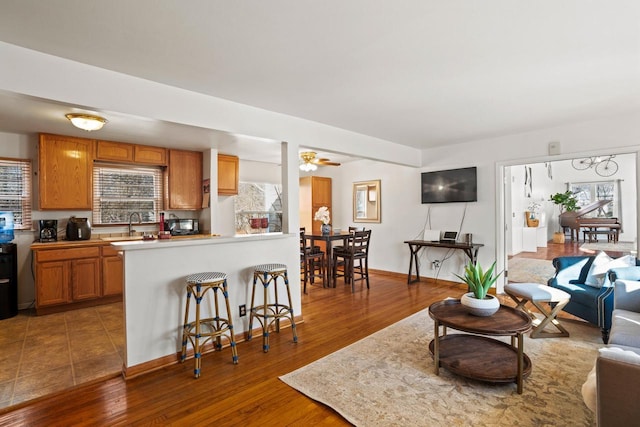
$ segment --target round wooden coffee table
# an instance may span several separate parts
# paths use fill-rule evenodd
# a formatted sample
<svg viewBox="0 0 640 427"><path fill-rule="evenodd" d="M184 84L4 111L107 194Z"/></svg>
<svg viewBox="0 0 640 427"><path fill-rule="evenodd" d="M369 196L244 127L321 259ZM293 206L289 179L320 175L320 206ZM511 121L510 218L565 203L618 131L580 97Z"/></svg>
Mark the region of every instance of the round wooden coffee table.
<svg viewBox="0 0 640 427"><path fill-rule="evenodd" d="M502 305L496 313L487 317L480 317L469 314L458 300L450 299L434 303L429 308L429 315L434 321L434 338L429 345L435 364L435 372L437 376L441 366L456 374L469 378L493 383L516 382L519 395L523 390L523 379L530 374L532 365L529 358L524 352L524 334L532 328L531 319L522 311ZM511 336L511 345L489 337L491 336ZM447 335L447 327L472 334L457 334ZM439 330L442 326L442 336Z"/></svg>

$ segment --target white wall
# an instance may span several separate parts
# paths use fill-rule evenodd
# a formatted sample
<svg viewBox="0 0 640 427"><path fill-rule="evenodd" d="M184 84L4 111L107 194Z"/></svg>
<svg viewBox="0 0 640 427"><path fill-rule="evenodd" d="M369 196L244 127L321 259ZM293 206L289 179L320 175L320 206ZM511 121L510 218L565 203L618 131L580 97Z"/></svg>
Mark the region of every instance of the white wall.
<svg viewBox="0 0 640 427"><path fill-rule="evenodd" d="M351 184L355 181L381 179L382 224L372 224L371 268L405 273L408 269L409 251L404 241L418 237L424 227L427 216L430 212L432 228L457 230L464 216L461 232L472 233L474 241L485 245L479 252L480 263L488 265L497 258L499 234L496 229L498 213L496 189L496 169L499 164L513 165L576 157L589 153L634 152L640 149L637 144L640 139L640 112L623 116L541 130L533 132L475 141L454 146L424 150L423 157L428 163L420 169L368 161L350 162L339 168L323 168L320 174L334 178L333 191L334 226L346 226L352 222ZM478 202L429 205L422 205L420 199L420 172L467 166L478 166ZM454 273L460 274L466 259L461 253L455 253L443 264L438 277L447 280L456 280ZM430 270L429 261L448 257L446 251L430 249L422 254L422 275L435 277L436 271ZM562 155L549 157L546 150L550 141L561 141ZM625 177L625 182L635 182L636 177ZM540 191L539 198L550 196ZM636 196L638 190L629 188ZM633 240L629 235L624 240Z"/></svg>

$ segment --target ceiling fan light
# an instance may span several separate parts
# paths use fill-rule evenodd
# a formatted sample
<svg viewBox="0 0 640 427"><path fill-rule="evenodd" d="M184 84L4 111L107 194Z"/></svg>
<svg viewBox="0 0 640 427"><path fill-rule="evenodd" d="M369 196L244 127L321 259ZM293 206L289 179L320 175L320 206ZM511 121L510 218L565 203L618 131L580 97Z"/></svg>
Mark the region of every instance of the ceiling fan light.
<svg viewBox="0 0 640 427"><path fill-rule="evenodd" d="M92 131L101 129L107 121L107 120L99 116L92 115L86 114L81 114L71 113L64 116L70 120L72 124L76 127L86 131Z"/></svg>
<svg viewBox="0 0 640 427"><path fill-rule="evenodd" d="M301 163L299 167L302 171L308 172L317 170L317 166L314 164L304 162L306 163Z"/></svg>

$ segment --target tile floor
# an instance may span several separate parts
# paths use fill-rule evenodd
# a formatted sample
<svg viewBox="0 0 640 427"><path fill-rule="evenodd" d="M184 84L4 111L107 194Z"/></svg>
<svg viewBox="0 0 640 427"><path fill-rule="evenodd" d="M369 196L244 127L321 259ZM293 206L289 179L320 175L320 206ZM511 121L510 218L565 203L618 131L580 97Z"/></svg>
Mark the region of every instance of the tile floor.
<svg viewBox="0 0 640 427"><path fill-rule="evenodd" d="M0 321L0 409L102 377L118 375L122 370L124 346L123 312L122 302L37 317L32 310L21 310L17 316Z"/></svg>

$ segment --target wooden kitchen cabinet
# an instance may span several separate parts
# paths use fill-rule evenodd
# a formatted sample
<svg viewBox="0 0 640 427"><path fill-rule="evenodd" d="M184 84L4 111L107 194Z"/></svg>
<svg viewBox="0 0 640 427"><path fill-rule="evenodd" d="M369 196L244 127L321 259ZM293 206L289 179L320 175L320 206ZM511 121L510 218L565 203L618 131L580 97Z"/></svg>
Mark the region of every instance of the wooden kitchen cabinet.
<svg viewBox="0 0 640 427"><path fill-rule="evenodd" d="M96 160L105 160L127 162L133 162L134 158L134 145L132 144L108 141L102 141L98 140L96 144Z"/></svg>
<svg viewBox="0 0 640 427"><path fill-rule="evenodd" d="M325 206L329 209L331 219L333 219L332 208L332 182L331 178L314 176L309 176L305 177L301 177L299 181L300 185L299 202L300 222L300 226L308 230L319 233L321 228L321 222L313 220L315 213L320 207Z"/></svg>
<svg viewBox="0 0 640 427"><path fill-rule="evenodd" d="M67 210L71 209L84 210L91 210L92 190L92 169L94 154L94 140L49 134L41 134L39 145L39 210Z"/></svg>
<svg viewBox="0 0 640 427"><path fill-rule="evenodd" d="M124 282L123 275L123 262L122 258L116 250L109 246L102 246L102 296L122 295Z"/></svg>
<svg viewBox="0 0 640 427"><path fill-rule="evenodd" d="M141 145L134 145L134 159L135 163L144 164L154 165L158 165L163 166L167 164L167 149L160 147L149 146Z"/></svg>
<svg viewBox="0 0 640 427"><path fill-rule="evenodd" d="M100 160L131 163L162 166L166 165L166 149L161 147L150 146L108 141L97 141L96 146L96 159Z"/></svg>
<svg viewBox="0 0 640 427"><path fill-rule="evenodd" d="M218 195L238 195L239 173L239 158L236 156L222 154L218 154Z"/></svg>
<svg viewBox="0 0 640 427"><path fill-rule="evenodd" d="M169 149L169 156L167 199L168 209L175 209L196 210L202 208L202 167L203 163L202 152L175 150Z"/></svg>
<svg viewBox="0 0 640 427"><path fill-rule="evenodd" d="M122 297L122 262L118 257L108 254L107 258L114 258L120 261L120 265L105 263L106 258L102 257L101 246L105 246L103 242L88 243L67 243L35 244L31 246L34 253L35 266L36 310L37 314L44 314L71 309L119 301ZM112 280L105 287L105 264L108 269L107 277ZM115 278L120 268L119 289Z"/></svg>

